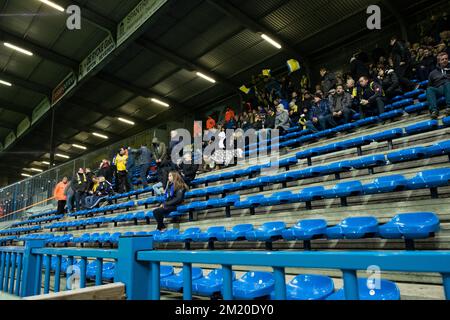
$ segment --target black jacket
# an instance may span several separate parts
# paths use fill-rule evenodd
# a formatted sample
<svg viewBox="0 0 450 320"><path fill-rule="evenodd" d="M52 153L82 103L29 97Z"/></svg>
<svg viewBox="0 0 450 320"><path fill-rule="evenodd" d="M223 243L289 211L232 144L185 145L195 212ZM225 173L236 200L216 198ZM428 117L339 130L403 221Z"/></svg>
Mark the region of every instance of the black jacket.
<svg viewBox="0 0 450 320"><path fill-rule="evenodd" d="M384 91L388 94L396 91L401 90L400 87L399 79L397 75L394 70L387 70L384 78L382 81L382 86Z"/></svg>
<svg viewBox="0 0 450 320"><path fill-rule="evenodd" d="M405 62L406 64L410 63L408 54L405 44L400 41L396 41L396 42L392 48L391 54L394 64L394 68L398 68L399 67L401 62Z"/></svg>
<svg viewBox="0 0 450 320"><path fill-rule="evenodd" d="M112 186L109 182L105 181L100 183L95 192L95 195L103 197L103 196L107 196L112 194L113 192Z"/></svg>
<svg viewBox="0 0 450 320"><path fill-rule="evenodd" d="M112 183L113 177L113 168L110 166L104 166L99 170L98 174L99 178L101 176L105 177L105 178L108 182Z"/></svg>
<svg viewBox="0 0 450 320"><path fill-rule="evenodd" d="M171 197L165 200L164 202L164 206L165 208L170 207L176 207L181 204L182 204L184 200L185 191L184 189L180 189L175 192L174 193L173 197Z"/></svg>
<svg viewBox="0 0 450 320"><path fill-rule="evenodd" d="M325 96L329 94L327 93L336 86L337 82L336 76L333 73L327 72L322 79L322 88Z"/></svg>
<svg viewBox="0 0 450 320"><path fill-rule="evenodd" d="M272 116L268 114L266 117L265 122L264 124L265 128L270 128L274 129L275 127L275 115Z"/></svg>
<svg viewBox="0 0 450 320"><path fill-rule="evenodd" d="M450 65L449 65L445 68L443 68L438 65L436 69L431 72L429 76L429 86L432 87L438 88L442 86L447 83L450 79Z"/></svg>
<svg viewBox="0 0 450 320"><path fill-rule="evenodd" d="M77 173L72 180L72 182L71 184L74 191L82 193L87 191L88 183L88 178L85 174L81 174Z"/></svg>
<svg viewBox="0 0 450 320"><path fill-rule="evenodd" d="M369 68L360 60L356 58L350 63L351 73L352 76L355 81L357 81L363 76L369 76Z"/></svg>
<svg viewBox="0 0 450 320"><path fill-rule="evenodd" d="M191 181L195 179L199 166L198 164L186 164L182 163L179 167L185 182L189 185Z"/></svg>
<svg viewBox="0 0 450 320"><path fill-rule="evenodd" d="M370 104L374 103L376 99L384 96L384 93L382 88L381 85L376 82L372 82L364 88L360 87L360 88L358 92L358 96L360 100L368 100Z"/></svg>

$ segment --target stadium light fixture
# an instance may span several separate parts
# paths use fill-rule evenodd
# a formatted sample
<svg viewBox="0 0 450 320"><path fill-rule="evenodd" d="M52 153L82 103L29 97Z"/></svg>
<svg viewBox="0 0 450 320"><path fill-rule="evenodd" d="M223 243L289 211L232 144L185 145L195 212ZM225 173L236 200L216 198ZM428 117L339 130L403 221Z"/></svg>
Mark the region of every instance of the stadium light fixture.
<svg viewBox="0 0 450 320"><path fill-rule="evenodd" d="M76 144L72 144L72 147L83 150L87 150L87 147L80 145Z"/></svg>
<svg viewBox="0 0 450 320"><path fill-rule="evenodd" d="M44 170L36 168L31 168L28 170L35 172L37 172L42 173Z"/></svg>
<svg viewBox="0 0 450 320"><path fill-rule="evenodd" d="M119 117L118 120L121 122L134 126L135 124L135 122Z"/></svg>
<svg viewBox="0 0 450 320"><path fill-rule="evenodd" d="M38 0L41 2L61 12L65 12L65 9L61 6L51 1L47 0Z"/></svg>
<svg viewBox="0 0 450 320"><path fill-rule="evenodd" d="M280 49L283 47L280 44L265 34L262 34L261 37L266 41L278 49Z"/></svg>
<svg viewBox="0 0 450 320"><path fill-rule="evenodd" d="M50 165L50 162L44 161L40 162L45 165Z"/></svg>
<svg viewBox="0 0 450 320"><path fill-rule="evenodd" d="M32 175L24 173L22 173L21 176L26 177L32 177Z"/></svg>
<svg viewBox="0 0 450 320"><path fill-rule="evenodd" d="M154 98L152 98L151 101L155 103L165 107L169 107L170 105L164 102Z"/></svg>
<svg viewBox="0 0 450 320"><path fill-rule="evenodd" d="M109 139L108 136L104 135L94 132L95 133L91 133L95 136L103 139Z"/></svg>
<svg viewBox="0 0 450 320"><path fill-rule="evenodd" d="M11 83L0 79L0 84L11 87L13 85Z"/></svg>
<svg viewBox="0 0 450 320"><path fill-rule="evenodd" d="M70 159L70 157L66 155L60 154L55 154L55 156L66 159Z"/></svg>
<svg viewBox="0 0 450 320"><path fill-rule="evenodd" d="M4 42L4 46L5 46L15 51L17 51L21 53L29 56L33 56L33 54L32 52L19 47L15 45L11 44L7 42Z"/></svg>
<svg viewBox="0 0 450 320"><path fill-rule="evenodd" d="M216 83L216 80L200 72L195 73L197 74L197 76L202 78L212 83Z"/></svg>

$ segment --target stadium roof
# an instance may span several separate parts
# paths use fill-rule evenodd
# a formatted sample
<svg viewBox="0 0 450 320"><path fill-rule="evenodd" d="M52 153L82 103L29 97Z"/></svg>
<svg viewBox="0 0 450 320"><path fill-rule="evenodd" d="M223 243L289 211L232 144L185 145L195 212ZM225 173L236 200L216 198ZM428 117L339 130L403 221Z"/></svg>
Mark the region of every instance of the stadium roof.
<svg viewBox="0 0 450 320"><path fill-rule="evenodd" d="M382 19L388 21L432 1L396 1L394 5L387 1L357 0L319 0L315 1L297 0L157 0L153 1L139 0L53 0L64 9L73 4L81 8L81 30L69 30L66 25L68 15L38 0L0 0L0 81L0 147L0 175L18 179L23 168L34 166L45 168L41 162L49 159L52 111L55 117L54 140L56 151L74 158L100 147L184 114L191 114L217 100L237 93L240 86L248 81L262 67L278 67L293 57L306 64L318 51L338 45L340 41L358 36L367 29L355 25L365 26L367 6L380 2L390 10ZM262 38L263 33L282 45L280 50ZM146 16L150 11L148 7L157 9L153 15ZM87 150L76 148L73 144L84 146ZM215 84L200 75L215 79ZM93 132L109 137L105 140ZM171 108L161 105L158 101L168 104Z"/></svg>

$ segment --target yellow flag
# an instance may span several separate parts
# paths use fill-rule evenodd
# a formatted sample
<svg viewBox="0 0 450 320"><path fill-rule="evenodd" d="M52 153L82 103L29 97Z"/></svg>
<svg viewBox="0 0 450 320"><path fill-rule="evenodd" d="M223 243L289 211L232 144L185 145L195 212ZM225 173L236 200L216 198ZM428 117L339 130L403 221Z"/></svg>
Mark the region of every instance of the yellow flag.
<svg viewBox="0 0 450 320"><path fill-rule="evenodd" d="M249 94L250 90L249 88L248 88L244 85L239 88L239 89L246 94Z"/></svg>
<svg viewBox="0 0 450 320"><path fill-rule="evenodd" d="M292 73L298 70L300 70L300 65L299 61L298 61L294 59L291 59L287 61L287 65L289 70L289 73Z"/></svg>
<svg viewBox="0 0 450 320"><path fill-rule="evenodd" d="M270 77L271 75L271 70L269 69L266 69L262 70L262 75L266 77Z"/></svg>

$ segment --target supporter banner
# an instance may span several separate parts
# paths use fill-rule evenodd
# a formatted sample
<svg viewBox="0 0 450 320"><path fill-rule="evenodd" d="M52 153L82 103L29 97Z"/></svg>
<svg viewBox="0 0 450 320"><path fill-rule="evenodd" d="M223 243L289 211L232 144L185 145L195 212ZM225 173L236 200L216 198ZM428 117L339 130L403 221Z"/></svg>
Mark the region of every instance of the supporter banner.
<svg viewBox="0 0 450 320"><path fill-rule="evenodd" d="M155 13L160 8L169 0L142 0L122 21L118 26L117 39L117 46L119 46L127 39Z"/></svg>
<svg viewBox="0 0 450 320"><path fill-rule="evenodd" d="M83 78L90 72L106 58L109 54L115 50L116 46L114 39L110 33L107 38L106 38L86 57L81 63L79 69L79 81Z"/></svg>
<svg viewBox="0 0 450 320"><path fill-rule="evenodd" d="M300 62L294 59L291 59L287 61L287 66L290 74L301 69Z"/></svg>
<svg viewBox="0 0 450 320"><path fill-rule="evenodd" d="M53 90L52 95L52 101L51 105L53 106L66 95L69 91L75 87L77 83L77 79L76 75L72 72Z"/></svg>
<svg viewBox="0 0 450 320"><path fill-rule="evenodd" d="M29 127L30 129L31 123L28 117L27 117L21 122L20 123L17 128L17 137L21 136Z"/></svg>
<svg viewBox="0 0 450 320"><path fill-rule="evenodd" d="M7 136L6 136L4 145L5 149L9 146L16 140L16 136L14 132L12 132Z"/></svg>
<svg viewBox="0 0 450 320"><path fill-rule="evenodd" d="M47 98L46 98L41 101L41 103L33 110L32 115L32 124L33 124L41 118L50 108L50 104Z"/></svg>

